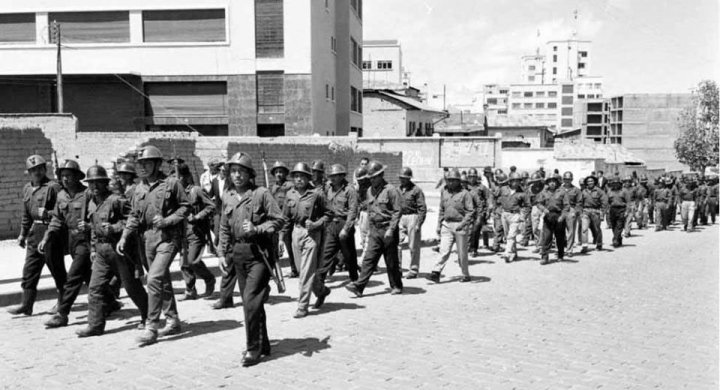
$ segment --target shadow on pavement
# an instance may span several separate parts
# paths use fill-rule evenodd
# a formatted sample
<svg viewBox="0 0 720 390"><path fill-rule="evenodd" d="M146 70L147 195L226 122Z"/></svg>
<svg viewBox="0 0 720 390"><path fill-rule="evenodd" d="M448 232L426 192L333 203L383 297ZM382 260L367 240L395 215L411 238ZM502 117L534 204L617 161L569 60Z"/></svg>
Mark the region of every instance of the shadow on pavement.
<svg viewBox="0 0 720 390"><path fill-rule="evenodd" d="M268 299L266 303L271 305L284 303L293 302L297 300L289 296L283 295L271 295Z"/></svg>
<svg viewBox="0 0 720 390"><path fill-rule="evenodd" d="M272 354L264 359L264 361L269 361L296 354L300 354L307 357L312 357L314 353L317 353L330 347L329 343L330 335L321 340L315 337L311 337L298 339L283 339L276 342L271 341L271 346Z"/></svg>
<svg viewBox="0 0 720 390"><path fill-rule="evenodd" d="M242 322L231 320L219 320L215 321L205 321L190 323L182 323L182 333L176 335L163 338L163 341L174 341L199 336L206 334L236 329L243 326Z"/></svg>
<svg viewBox="0 0 720 390"><path fill-rule="evenodd" d="M362 309L366 307L364 306L353 303L335 302L326 302L321 308L316 311L311 311L310 314L312 315L319 314L323 314L336 311L343 310L351 310Z"/></svg>

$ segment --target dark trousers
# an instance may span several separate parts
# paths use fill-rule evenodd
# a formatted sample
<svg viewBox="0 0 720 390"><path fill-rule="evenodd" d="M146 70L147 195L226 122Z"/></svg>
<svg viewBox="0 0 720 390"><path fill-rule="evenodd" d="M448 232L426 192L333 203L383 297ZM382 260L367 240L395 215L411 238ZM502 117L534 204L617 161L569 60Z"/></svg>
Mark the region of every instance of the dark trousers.
<svg viewBox="0 0 720 390"><path fill-rule="evenodd" d="M159 325L161 311L168 318L178 318L177 307L169 269L174 257L178 254L179 243L174 240L162 241L160 231L153 230L145 232L145 242L146 256L149 262L149 269L147 275L148 313L148 329L158 330Z"/></svg>
<svg viewBox="0 0 720 390"><path fill-rule="evenodd" d="M613 233L613 246L622 246L622 233L624 228L626 216L626 207L611 207L609 211L608 217L608 221L611 229Z"/></svg>
<svg viewBox="0 0 720 390"><path fill-rule="evenodd" d="M389 283L391 288L403 289L402 278L398 258L398 254L399 232L396 230L388 240L384 236L388 228L375 226L371 224L368 239L367 248L364 254L361 271L357 281L354 282L360 291L363 291L374 271L378 263L381 256L383 256L385 261Z"/></svg>
<svg viewBox="0 0 720 390"><path fill-rule="evenodd" d="M714 224L716 220L716 217L718 213L718 199L714 197L709 197L707 203L707 213L712 223Z"/></svg>
<svg viewBox="0 0 720 390"><path fill-rule="evenodd" d="M242 296L246 336L246 350L258 352L262 350L269 351L270 345L267 331L266 316L264 305L270 277L270 271L257 253L247 244L236 244L233 253L233 268L236 273Z"/></svg>
<svg viewBox="0 0 720 390"><path fill-rule="evenodd" d="M215 277L210 271L202 260L202 255L205 248L205 240L200 238L194 234L188 234L187 238L188 244L187 263L181 265L181 269L187 292L195 291L195 287L197 276L205 281L206 286L211 283L214 283Z"/></svg>
<svg viewBox="0 0 720 390"><path fill-rule="evenodd" d="M543 221L542 242L542 251L541 253L543 258L547 258L552 247L553 237L555 238L557 249L557 254L559 259L564 259L564 252L566 244L565 229L565 223L558 221L562 213L554 212L548 212L544 217Z"/></svg>
<svg viewBox="0 0 720 390"><path fill-rule="evenodd" d="M42 254L37 251L37 246L41 241L48 226L40 224L34 224L31 228L26 241L26 256L23 271L21 286L22 290L36 290L42 273L43 265L47 266L54 280L59 297L62 297L64 284L67 278L67 273L65 268L63 251L61 243L56 239L50 239L45 247L45 254Z"/></svg>
<svg viewBox="0 0 720 390"><path fill-rule="evenodd" d="M340 233L345 223L344 221L333 221L326 224L325 231L325 240L320 262L317 273L323 282L329 272L335 265L335 257L339 251L341 253L351 280L355 282L358 278L357 255L354 235L355 231L354 227L351 227L346 238L340 238Z"/></svg>
<svg viewBox="0 0 720 390"><path fill-rule="evenodd" d="M486 222L484 216L477 216L475 222L472 227L470 234L469 245L469 252L473 252L477 251L479 247L479 243L482 233L482 229Z"/></svg>
<svg viewBox="0 0 720 390"><path fill-rule="evenodd" d="M147 318L148 308L148 296L139 278L135 278L135 267L128 259L117 254L114 250L114 246L109 243L97 243L96 248L96 258L92 265L92 270L88 294L89 307L88 314L88 326L93 329L104 330L105 326L104 306L108 303L106 297L110 292L110 282L114 274L118 276L128 295L139 310L143 322Z"/></svg>
<svg viewBox="0 0 720 390"><path fill-rule="evenodd" d="M501 217L502 212L500 210L493 212L493 226L495 235L494 242L493 246L496 250L500 248L500 244L505 241L505 233Z"/></svg>
<svg viewBox="0 0 720 390"><path fill-rule="evenodd" d="M86 240L78 241L71 240L70 245L70 253L73 260L67 272L67 278L63 288L63 293L59 301L57 310L59 314L68 315L84 283L89 285L91 273L91 265L89 244Z"/></svg>
<svg viewBox="0 0 720 390"><path fill-rule="evenodd" d="M294 253L292 247L292 226L283 236L283 243L288 256L290 267L292 272L296 274L298 273L297 266L296 266Z"/></svg>

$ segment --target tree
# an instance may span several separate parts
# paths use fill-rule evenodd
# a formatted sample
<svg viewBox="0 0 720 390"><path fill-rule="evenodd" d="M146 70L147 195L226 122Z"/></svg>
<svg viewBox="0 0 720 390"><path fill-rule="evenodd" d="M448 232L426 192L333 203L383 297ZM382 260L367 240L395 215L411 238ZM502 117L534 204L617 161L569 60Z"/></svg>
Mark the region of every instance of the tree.
<svg viewBox="0 0 720 390"><path fill-rule="evenodd" d="M678 138L674 141L675 153L678 161L703 174L706 167L719 165L720 151L719 120L719 92L717 84L711 80L700 81L692 97L693 104L681 112L678 119L678 123L680 131Z"/></svg>

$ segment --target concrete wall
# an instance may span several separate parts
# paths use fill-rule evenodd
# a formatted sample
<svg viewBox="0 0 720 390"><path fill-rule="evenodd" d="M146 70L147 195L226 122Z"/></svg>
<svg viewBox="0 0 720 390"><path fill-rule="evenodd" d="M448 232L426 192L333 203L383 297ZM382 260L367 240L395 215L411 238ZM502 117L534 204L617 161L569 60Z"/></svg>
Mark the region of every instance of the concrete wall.
<svg viewBox="0 0 720 390"><path fill-rule="evenodd" d="M374 138L381 137L400 138L406 136L407 125L406 110L377 97L363 97L364 112L363 137L369 137Z"/></svg>
<svg viewBox="0 0 720 390"><path fill-rule="evenodd" d="M334 131L334 114L327 113L323 113L324 115L314 115L316 105L320 105L324 104L325 100L319 101L315 100L316 91L312 90L313 85L310 75L285 75L285 135L290 136L309 136L316 132L325 135L325 131ZM314 123L314 119L322 123L324 127ZM320 133L320 129L326 129Z"/></svg>

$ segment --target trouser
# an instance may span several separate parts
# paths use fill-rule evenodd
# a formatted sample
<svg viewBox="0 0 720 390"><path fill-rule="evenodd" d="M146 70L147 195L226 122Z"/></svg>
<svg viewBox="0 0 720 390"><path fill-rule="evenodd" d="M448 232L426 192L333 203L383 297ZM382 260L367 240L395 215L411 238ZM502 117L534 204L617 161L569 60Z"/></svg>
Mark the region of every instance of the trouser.
<svg viewBox="0 0 720 390"><path fill-rule="evenodd" d="M601 224L602 218L602 212L598 209L587 209L583 209L581 217L581 244L584 249L588 246L588 230L592 233L594 243L599 246L603 245Z"/></svg>
<svg viewBox="0 0 720 390"><path fill-rule="evenodd" d="M481 238L482 234L483 226L487 223L483 212L480 211L475 220L472 227L469 237L469 252L476 252L479 247L479 242Z"/></svg>
<svg viewBox="0 0 720 390"><path fill-rule="evenodd" d="M705 213L705 202L703 201L699 201L701 202L696 202L696 207L694 216L693 221L693 226L697 226L699 225L698 221L699 222L703 224L706 224L707 220Z"/></svg>
<svg viewBox="0 0 720 390"><path fill-rule="evenodd" d="M67 316L81 289L84 282L89 285L91 274L91 265L89 243L85 240L77 240L71 239L70 246L70 253L72 258L72 262L67 272L67 278L63 288L63 293L59 300L59 304L57 308L57 313ZM107 294L104 298L112 297L112 294Z"/></svg>
<svg viewBox="0 0 720 390"><path fill-rule="evenodd" d="M277 242L274 241L274 247L277 252L278 250L279 242L282 241L289 260L290 270L291 268L291 273L297 274L298 272L295 262L295 257L294 252L292 248L292 226L289 231L284 234L280 238L279 234L274 235ZM275 257L277 257L279 262L279 255Z"/></svg>
<svg viewBox="0 0 720 390"><path fill-rule="evenodd" d="M88 292L89 309L88 314L88 328L104 331L105 325L105 318L104 314L107 302L106 296L110 293L110 281L114 275L118 275L120 280L128 295L139 310L142 322L146 320L148 312L148 296L140 279L135 277L135 267L128 259L117 254L114 249L114 245L107 243L96 243L96 258L92 265L91 275Z"/></svg>
<svg viewBox="0 0 720 390"><path fill-rule="evenodd" d="M554 236L556 242L558 259L563 259L566 245L565 231L565 226L564 222L560 221L561 213L557 212L549 212L544 215L543 219L542 250L541 254L543 258L547 258L552 246L553 238Z"/></svg>
<svg viewBox="0 0 720 390"><path fill-rule="evenodd" d="M212 228L213 234L213 242L216 248L217 248L219 244L219 240L220 218L220 211L219 207L217 211L213 216Z"/></svg>
<svg viewBox="0 0 720 390"><path fill-rule="evenodd" d="M399 234L396 229L389 238L384 238L388 228L382 225L374 224L368 232L367 250L363 253L363 259L360 273L358 279L354 284L362 292L369 281L378 263L381 256L384 257L390 288L403 289L402 278L397 255L399 238Z"/></svg>
<svg viewBox="0 0 720 390"><path fill-rule="evenodd" d="M631 234L631 224L635 219L635 215L637 207L636 203L637 202L633 201L628 203L626 210L626 216L624 226L624 233L627 237Z"/></svg>
<svg viewBox="0 0 720 390"><path fill-rule="evenodd" d="M655 209L654 202L649 199L647 201L647 211L648 219L650 224L656 224L657 222L655 218Z"/></svg>
<svg viewBox="0 0 720 390"><path fill-rule="evenodd" d="M531 219L531 223L532 235L534 238L537 249L541 249L542 245L543 219L543 213L538 206L534 205L532 208L530 215Z"/></svg>
<svg viewBox="0 0 720 390"><path fill-rule="evenodd" d="M521 217L520 230L522 245L526 247L531 239L533 239L532 214L532 207L524 207L521 211Z"/></svg>
<svg viewBox="0 0 720 390"><path fill-rule="evenodd" d="M669 221L670 223L674 223L675 222L678 210L678 204L674 201L669 203L668 212Z"/></svg>
<svg viewBox="0 0 720 390"><path fill-rule="evenodd" d="M358 214L357 224L360 235L360 246L364 253L367 249L368 240L368 236L370 227L368 215L368 211L360 211Z"/></svg>
<svg viewBox="0 0 720 390"><path fill-rule="evenodd" d="M516 245L517 237L520 231L520 226L523 219L522 215L519 213L513 213L504 211L501 216L501 219L503 227L503 231L506 232L506 240L505 255L508 256L516 255L517 251Z"/></svg>
<svg viewBox="0 0 720 390"><path fill-rule="evenodd" d="M205 248L205 239L200 238L196 234L192 233L187 235L188 245L188 252L186 258L182 260L188 262L181 265L181 270L186 287L186 292L194 292L197 276L204 280L206 286L209 284L214 283L215 277L202 260L202 256Z"/></svg>
<svg viewBox="0 0 720 390"><path fill-rule="evenodd" d="M410 264L409 268L411 273L419 273L420 257L421 231L421 226L418 224L419 220L418 214L406 214L401 216L399 224L399 232L402 242L402 237L407 237L410 256ZM398 260L400 268L402 269L402 249L398 244Z"/></svg>
<svg viewBox="0 0 720 390"><path fill-rule="evenodd" d="M222 304L227 305L234 305L233 295L235 286L238 285L238 277L236 271L234 267L229 267L226 274L223 274L221 279L220 286L220 291L219 300Z"/></svg>
<svg viewBox="0 0 720 390"><path fill-rule="evenodd" d="M324 284L316 282L316 273L320 252L322 236L321 230L309 231L303 226L299 225L295 225L293 229L292 238L292 247L295 255L296 265L299 271L299 277L298 284L299 288L298 307L299 310L307 310L312 292L317 296L322 296L325 292Z"/></svg>
<svg viewBox="0 0 720 390"><path fill-rule="evenodd" d="M713 197L709 197L707 203L707 213L710 218L711 222L714 224L716 220L716 217L718 213L718 198Z"/></svg>
<svg viewBox="0 0 720 390"><path fill-rule="evenodd" d="M235 244L232 256L232 268L237 276L243 302L244 324L246 335L246 351L251 352L269 351L270 347L267 329L267 321L264 306L270 278L270 271L260 255L257 247L253 244Z"/></svg>
<svg viewBox="0 0 720 390"><path fill-rule="evenodd" d="M320 281L324 283L326 277L332 268L336 266L335 261L338 252L342 253L342 257L348 271L349 276L352 281L357 280L358 274L357 255L355 241L355 227L351 226L345 238L340 238L340 234L346 222L342 220L328 222L325 227L325 240L324 247L318 249L320 254L319 258L320 260L317 273Z"/></svg>
<svg viewBox="0 0 720 390"><path fill-rule="evenodd" d="M613 233L613 246L622 246L622 235L625 224L625 219L627 214L625 207L611 207L608 216L608 220L609 226Z"/></svg>
<svg viewBox="0 0 720 390"><path fill-rule="evenodd" d="M639 228L645 228L648 226L649 218L649 203L650 203L648 199L642 199L637 202L637 208L635 214L635 218Z"/></svg>
<svg viewBox="0 0 720 390"><path fill-rule="evenodd" d="M161 241L161 230L150 230L145 232L145 243L146 255L149 262L149 269L147 275L148 313L148 329L158 330L161 312L163 312L167 318L178 318L177 307L171 280L169 268L174 258L177 254L180 246L178 241L173 239L166 241Z"/></svg>
<svg viewBox="0 0 720 390"><path fill-rule="evenodd" d="M696 205L695 201L682 201L681 206L681 216L683 225L685 228L694 229L693 219L695 213Z"/></svg>
<svg viewBox="0 0 720 390"><path fill-rule="evenodd" d="M496 209L493 213L493 224L495 236L493 245L496 250L500 248L501 243L505 241L505 231L503 230L502 217L502 213L500 209Z"/></svg>
<svg viewBox="0 0 720 390"><path fill-rule="evenodd" d="M655 206L655 210L656 229L662 230L667 228L669 222L668 207L668 203L664 202L656 202Z"/></svg>
<svg viewBox="0 0 720 390"><path fill-rule="evenodd" d="M469 272L467 247L467 241L469 233L467 227L457 232L456 229L460 224L460 222L443 222L441 226L439 259L433 268L433 272L441 273L447 262L451 253L453 244L455 244L458 256L459 263L461 270L463 276L469 276Z"/></svg>
<svg viewBox="0 0 720 390"><path fill-rule="evenodd" d="M565 224L566 236L566 250L571 253L575 244L576 231L578 227L580 220L580 215L575 209L571 209L569 213L566 214Z"/></svg>
<svg viewBox="0 0 720 390"><path fill-rule="evenodd" d="M37 245L42 241L44 234L47 229L47 225L35 223L31 228L26 239L26 256L24 264L21 285L21 289L36 291L42 273L43 265L47 266L54 280L55 285L58 292L58 298L63 297L63 290L67 277L67 273L65 268L63 251L61 242L54 238L50 239L44 247L45 254L38 253Z"/></svg>

